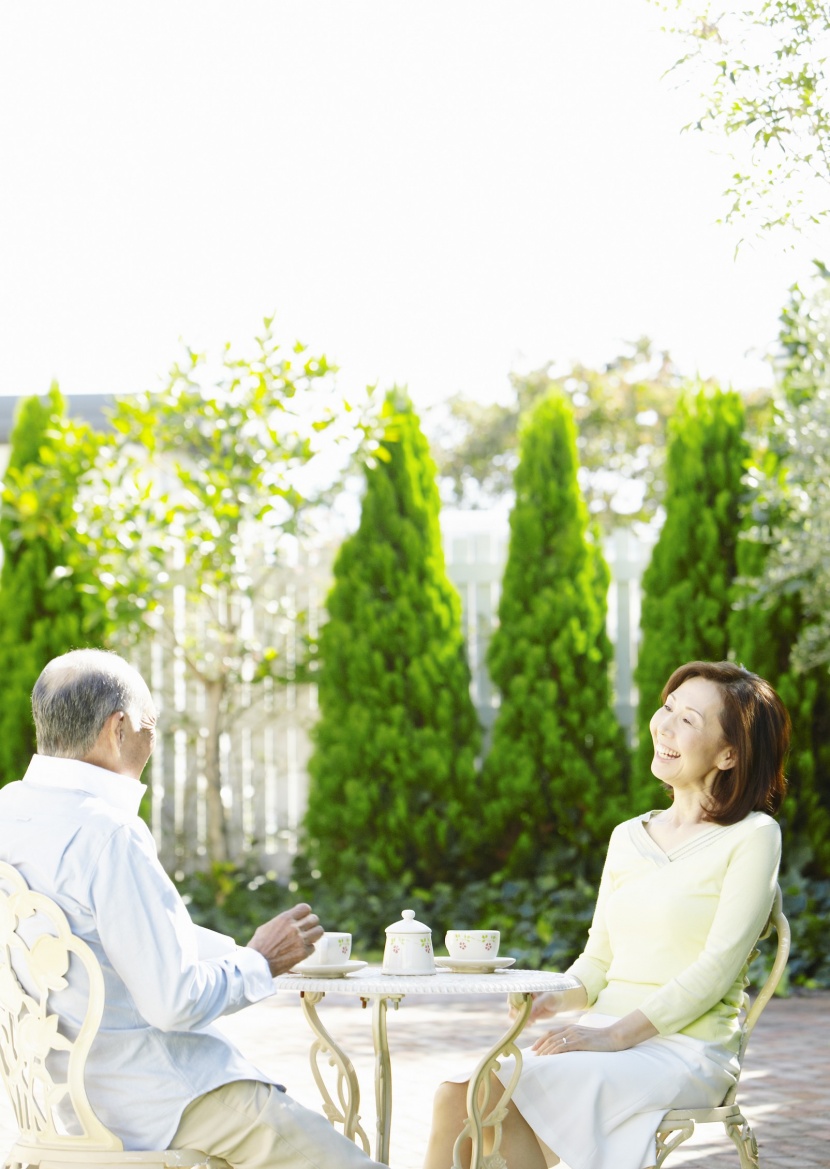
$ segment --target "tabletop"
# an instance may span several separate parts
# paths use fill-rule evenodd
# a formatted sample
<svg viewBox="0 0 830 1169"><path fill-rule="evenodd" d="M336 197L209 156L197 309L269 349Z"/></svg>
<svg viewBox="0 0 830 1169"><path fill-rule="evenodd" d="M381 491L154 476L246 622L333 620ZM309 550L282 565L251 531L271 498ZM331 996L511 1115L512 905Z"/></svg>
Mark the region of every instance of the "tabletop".
<svg viewBox="0 0 830 1169"><path fill-rule="evenodd" d="M578 980L563 973L509 969L486 974L474 974L439 971L432 975L403 976L382 974L379 968L368 967L361 971L339 977L314 978L310 975L285 974L274 978L275 990L346 994L362 997L410 995L517 994L561 991L578 987Z"/></svg>

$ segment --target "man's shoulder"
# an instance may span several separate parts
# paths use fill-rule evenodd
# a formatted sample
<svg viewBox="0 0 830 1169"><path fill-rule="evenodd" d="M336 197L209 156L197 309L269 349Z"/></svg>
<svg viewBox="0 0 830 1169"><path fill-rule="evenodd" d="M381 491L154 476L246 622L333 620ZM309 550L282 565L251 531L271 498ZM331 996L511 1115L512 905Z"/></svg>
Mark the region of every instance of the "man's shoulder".
<svg viewBox="0 0 830 1169"><path fill-rule="evenodd" d="M63 825L68 832L78 831L87 839L97 836L105 837L123 828L125 833L143 835L144 824L139 817L95 794L65 787L15 781L0 788L0 815L7 820L35 820L44 824Z"/></svg>

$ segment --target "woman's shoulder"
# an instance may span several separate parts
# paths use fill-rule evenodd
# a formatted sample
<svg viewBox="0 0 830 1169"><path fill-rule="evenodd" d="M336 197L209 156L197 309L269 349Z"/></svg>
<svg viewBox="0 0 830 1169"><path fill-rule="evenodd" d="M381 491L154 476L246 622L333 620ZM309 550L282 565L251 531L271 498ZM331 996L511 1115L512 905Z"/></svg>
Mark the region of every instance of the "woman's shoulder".
<svg viewBox="0 0 830 1169"><path fill-rule="evenodd" d="M757 831L761 831L777 837L781 835L780 825L771 815L761 811L753 811L732 826L740 835L748 835Z"/></svg>
<svg viewBox="0 0 830 1169"><path fill-rule="evenodd" d="M780 828L778 821L767 813L760 811L753 811L746 816L743 822L750 822L756 826L771 825L776 828Z"/></svg>
<svg viewBox="0 0 830 1169"><path fill-rule="evenodd" d="M781 843L781 831L779 823L771 816L761 811L754 811L733 825L729 826L728 837L737 846L748 847L750 840L754 842L751 847L762 846L780 853Z"/></svg>

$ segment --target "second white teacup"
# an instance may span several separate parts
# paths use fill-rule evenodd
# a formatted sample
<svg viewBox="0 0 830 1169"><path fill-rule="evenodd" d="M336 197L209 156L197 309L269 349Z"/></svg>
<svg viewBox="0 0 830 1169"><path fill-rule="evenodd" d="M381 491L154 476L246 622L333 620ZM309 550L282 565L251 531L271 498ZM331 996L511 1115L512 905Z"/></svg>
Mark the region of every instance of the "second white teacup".
<svg viewBox="0 0 830 1169"><path fill-rule="evenodd" d="M500 935L499 931L491 930L453 930L446 933L445 944L450 957L456 959L468 959L483 960L496 958L498 954Z"/></svg>
<svg viewBox="0 0 830 1169"><path fill-rule="evenodd" d="M304 967L313 966L341 965L348 961L351 954L352 934L344 932L326 932L315 944L313 953L301 962Z"/></svg>

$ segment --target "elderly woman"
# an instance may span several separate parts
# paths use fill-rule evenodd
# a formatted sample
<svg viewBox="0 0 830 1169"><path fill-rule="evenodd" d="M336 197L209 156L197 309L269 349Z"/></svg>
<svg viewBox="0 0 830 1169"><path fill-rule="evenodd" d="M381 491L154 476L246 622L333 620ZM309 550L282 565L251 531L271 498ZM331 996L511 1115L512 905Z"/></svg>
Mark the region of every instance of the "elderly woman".
<svg viewBox="0 0 830 1169"><path fill-rule="evenodd" d="M501 1151L510 1166L543 1169L563 1161L572 1169L643 1169L655 1163L655 1128L668 1108L719 1105L736 1076L739 1026L749 956L771 910L780 857L780 831L774 819L785 790L783 765L789 742L790 720L780 699L765 680L732 663L693 662L677 668L665 686L662 705L651 719L654 775L673 793L671 806L621 823L611 836L593 920L584 951L568 971L581 985L575 990L536 997L531 1018L555 1020L524 1055L522 1074L505 1118ZM453 1162L453 1146L466 1118L466 1078L439 1087L424 1169L446 1169ZM514 1067L507 1059L494 1079L492 1101L500 1095Z"/></svg>

